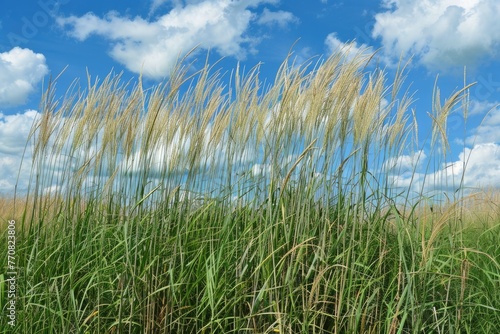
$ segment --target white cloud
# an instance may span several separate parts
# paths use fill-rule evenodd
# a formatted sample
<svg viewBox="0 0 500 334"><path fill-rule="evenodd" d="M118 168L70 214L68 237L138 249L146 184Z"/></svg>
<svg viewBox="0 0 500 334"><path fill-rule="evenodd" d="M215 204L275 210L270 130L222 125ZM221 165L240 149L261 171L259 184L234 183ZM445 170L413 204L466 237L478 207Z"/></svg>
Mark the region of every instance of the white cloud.
<svg viewBox="0 0 500 334"><path fill-rule="evenodd" d="M458 160L447 166L446 170L444 169L436 173L437 178L445 185L444 181L447 181L447 184L453 184L456 186L464 172L464 181L463 186L467 188L474 187L500 187L500 145L493 143L483 143L475 145L472 149L466 148L459 156Z"/></svg>
<svg viewBox="0 0 500 334"><path fill-rule="evenodd" d="M500 143L500 107L498 103L493 104L488 102L482 103L479 102L478 104L472 104L472 108L471 112L478 113L481 111L484 116L484 118L479 126L472 131L472 135L466 138L466 144L471 145L477 144L494 143Z"/></svg>
<svg viewBox="0 0 500 334"><path fill-rule="evenodd" d="M34 53L32 50L16 47L7 52L0 53L0 106L13 106L25 103L27 98L34 90L36 85L48 72L45 57L41 54Z"/></svg>
<svg viewBox="0 0 500 334"><path fill-rule="evenodd" d="M20 155L24 150L27 138L33 124L39 115L38 111L30 110L26 110L23 114L7 115L0 113L0 152L2 155L7 154Z"/></svg>
<svg viewBox="0 0 500 334"><path fill-rule="evenodd" d="M484 101L472 100L469 105L469 109L468 111L469 115L483 115L483 116L491 112L496 109L500 106L500 103L496 101L494 102L488 101Z"/></svg>
<svg viewBox="0 0 500 334"><path fill-rule="evenodd" d="M251 172L253 177L262 176L268 176L271 172L271 165L267 164L254 164L252 167Z"/></svg>
<svg viewBox="0 0 500 334"><path fill-rule="evenodd" d="M466 148L459 155L457 160L447 164L443 164L436 172L430 173L425 173L421 171L402 173L395 172L389 175L393 186L403 188L408 188L414 192L429 194L437 190L438 192L447 191L453 192L461 187L466 192L472 189L482 188L486 187L491 188L500 188L500 145L495 143L483 143L475 145L473 148ZM404 165L405 156L402 159Z"/></svg>
<svg viewBox="0 0 500 334"><path fill-rule="evenodd" d="M273 25L275 24L282 28L286 28L289 24L294 23L298 23L299 19L290 12L280 10L273 12L266 8L262 11L262 14L257 21L258 24L265 25Z"/></svg>
<svg viewBox="0 0 500 334"><path fill-rule="evenodd" d="M392 186L399 188L410 188L414 189L420 186L419 180L421 176L418 172L422 168L423 164L427 157L424 151L418 151L408 155L403 155L389 158L383 165L382 170L383 172L388 173L389 180Z"/></svg>
<svg viewBox="0 0 500 334"><path fill-rule="evenodd" d="M401 55L415 55L417 60L429 68L444 69L453 66L475 65L480 60L497 56L500 43L500 3L496 0L435 0L419 1L397 0L384 0L383 4L387 11L375 15L375 24L371 35L376 38L381 38L385 53L392 61L397 61Z"/></svg>
<svg viewBox="0 0 500 334"><path fill-rule="evenodd" d="M364 44L358 45L355 41L346 43L342 42L337 36L337 33L333 32L333 33L328 34L324 42L330 54L336 52L340 52L345 55L349 59L353 59L355 55L362 54L368 54L371 52L371 48Z"/></svg>
<svg viewBox="0 0 500 334"><path fill-rule="evenodd" d="M152 0L152 3L150 9L150 14L154 13L157 10L166 3L170 1L168 0ZM174 5L174 6L179 5L179 1L172 1Z"/></svg>
<svg viewBox="0 0 500 334"><path fill-rule="evenodd" d="M38 111L31 110L27 110L23 114L9 115L0 114L0 192L6 194L13 195L18 175L19 173L19 179L18 190L26 190L31 170L31 146L25 147L33 123L39 115ZM23 163L22 161L23 153L27 148Z"/></svg>
<svg viewBox="0 0 500 334"><path fill-rule="evenodd" d="M410 155L402 155L397 157L393 157L387 160L384 164L383 169L391 172L396 171L397 173L401 173L412 172L418 169L422 166L423 161L427 158L426 153L422 151L418 151Z"/></svg>
<svg viewBox="0 0 500 334"><path fill-rule="evenodd" d="M62 27L69 28L68 33L82 42L92 35L98 35L110 40L112 44L110 56L133 72L140 73L152 78L159 79L169 75L169 71L181 55L196 47L200 49L214 49L222 56L233 56L243 60L248 52L246 46L251 46L258 42L258 38L247 37L246 32L252 22L258 19L257 15L249 9L261 3L276 3L276 0L242 0L238 1L224 0L209 0L205 1L189 1L183 6L177 1L174 8L169 12L153 21L149 21L139 17L132 18L119 16L119 13L112 12L101 18L92 13L88 13L80 17L73 16L57 19L58 24Z"/></svg>

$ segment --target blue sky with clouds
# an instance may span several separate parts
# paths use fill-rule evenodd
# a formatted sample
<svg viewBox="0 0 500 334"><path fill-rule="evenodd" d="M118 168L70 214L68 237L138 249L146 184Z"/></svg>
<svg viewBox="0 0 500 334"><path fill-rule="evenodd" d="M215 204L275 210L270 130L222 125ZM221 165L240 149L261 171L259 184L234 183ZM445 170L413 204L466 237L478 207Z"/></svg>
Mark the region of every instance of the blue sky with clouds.
<svg viewBox="0 0 500 334"><path fill-rule="evenodd" d="M261 76L272 80L277 69L292 47L299 60L330 53L350 41L354 41L356 48L378 50L375 61L393 75L399 58L413 56L406 83L416 100L413 106L419 118L423 152L427 149L423 140L430 129L427 114L432 109L432 94L437 74L443 98L464 86L464 66L467 70L467 83L477 82L470 90L470 115L467 134L463 133L464 119L457 114L451 116L449 127L452 149L449 159L459 170L466 158L470 168L466 175L466 186L486 185L500 187L500 110L497 106L500 99L500 2L496 0L437 0L419 1L397 0L368 0L346 1L322 0L295 1L275 0L165 0L133 1L19 0L0 3L0 189L4 194L13 191L28 132L35 117L44 82L67 68L58 82L61 95L76 77L85 82L87 70L93 76L103 77L113 70L124 73L124 79L135 78L142 73L148 85L153 85L166 78L178 56L196 47L198 55L202 60L209 49L212 62L224 57L221 66L230 71L239 62L248 68L262 62ZM28 170L21 169L20 187L25 184ZM403 165L412 163L411 156L402 156L399 162Z"/></svg>

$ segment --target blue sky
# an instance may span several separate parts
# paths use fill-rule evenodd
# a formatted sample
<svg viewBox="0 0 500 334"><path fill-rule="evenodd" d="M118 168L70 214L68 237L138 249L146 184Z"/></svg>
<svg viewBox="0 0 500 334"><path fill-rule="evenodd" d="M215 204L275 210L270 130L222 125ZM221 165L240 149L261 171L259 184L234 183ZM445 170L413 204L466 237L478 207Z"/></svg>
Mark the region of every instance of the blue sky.
<svg viewBox="0 0 500 334"><path fill-rule="evenodd" d="M391 75L400 56L413 56L406 83L416 100L413 106L419 119L423 153L428 154L423 140L430 130L427 114L432 109L432 92L437 74L442 99L463 86L465 65L468 83L478 82L470 91L470 115L467 135L463 133L464 119L457 114L451 116L449 126L452 149L448 162L459 167L468 156L469 169L466 175L466 186L500 186L500 91L500 3L496 0L435 0L419 1L397 0L368 0L346 1L320 0L296 1L270 0L189 0L111 1L41 0L36 1L18 0L0 4L0 190L5 194L13 191L26 138L37 110L44 82L68 67L58 82L59 91L62 95L75 77L85 82L87 68L92 76L104 77L113 69L117 72L124 71L124 79L136 78L141 71L148 85L153 85L166 78L177 56L197 46L201 60L209 49L212 61L225 57L220 66L230 71L239 62L248 68L262 62L261 76L272 80L278 67L292 47L299 60L319 55L328 56L332 51L353 40L356 48L378 50L376 60ZM412 160L410 155L399 157L401 165L410 164ZM21 170L21 185L26 183L28 169Z"/></svg>

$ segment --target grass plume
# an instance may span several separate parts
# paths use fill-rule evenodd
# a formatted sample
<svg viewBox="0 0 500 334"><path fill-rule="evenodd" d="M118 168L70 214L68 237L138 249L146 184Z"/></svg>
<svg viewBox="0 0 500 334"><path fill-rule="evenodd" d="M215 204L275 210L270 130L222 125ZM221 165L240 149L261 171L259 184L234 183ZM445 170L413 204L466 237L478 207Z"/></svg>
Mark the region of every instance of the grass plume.
<svg viewBox="0 0 500 334"><path fill-rule="evenodd" d="M60 102L51 84L41 102L42 115L33 130L29 141L34 144L31 187L9 215L18 219L18 277L17 324L13 332L106 333L391 333L495 332L500 321L500 258L498 214L492 196L484 198L484 215L470 216L480 196L431 207L424 197L409 202L409 194L393 186L390 161L396 161L410 148L418 126L411 110L412 94L401 92L404 66L390 84L384 71L372 66L365 52L349 56L339 51L326 59L297 64L289 56L282 64L272 85L265 86L259 78L259 65L246 72L238 67L228 76L207 63L193 75L187 62L181 60L166 82L146 90L141 82L124 84L120 75L111 74L102 80L89 78L85 89L73 87ZM435 109L433 134L446 145L446 119L469 85ZM0 260L5 263L6 246L3 242ZM0 328L7 328L5 317L0 318ZM5 296L0 294L0 308L5 307Z"/></svg>

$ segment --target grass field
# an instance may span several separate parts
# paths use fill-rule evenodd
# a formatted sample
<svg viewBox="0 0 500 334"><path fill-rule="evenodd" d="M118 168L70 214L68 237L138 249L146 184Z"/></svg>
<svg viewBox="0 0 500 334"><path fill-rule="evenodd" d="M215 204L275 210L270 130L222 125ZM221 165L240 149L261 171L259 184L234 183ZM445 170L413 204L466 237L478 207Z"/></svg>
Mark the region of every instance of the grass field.
<svg viewBox="0 0 500 334"><path fill-rule="evenodd" d="M245 71L237 67L228 78L208 63L195 73L183 60L165 83L147 91L140 84L123 83L119 74L89 82L85 90L74 87L60 100L50 85L41 104L42 115L32 131L32 186L25 195L0 200L2 241L9 238L9 221L15 220L16 326L8 325L8 274L0 276L0 329L15 333L497 333L500 320L500 214L496 192L461 190L443 201L430 195L430 180L420 188L396 188L397 158L416 148L418 126L410 109L413 96L402 91L404 70L390 81L384 71L368 66L370 58L363 53L347 58L340 52L326 59L299 66L287 58L272 83L260 82L258 67ZM445 161L447 144L446 121L449 114L467 102L467 86L441 104L437 93L432 116L434 125L430 139L436 164ZM7 264L8 242L0 243L0 263Z"/></svg>

